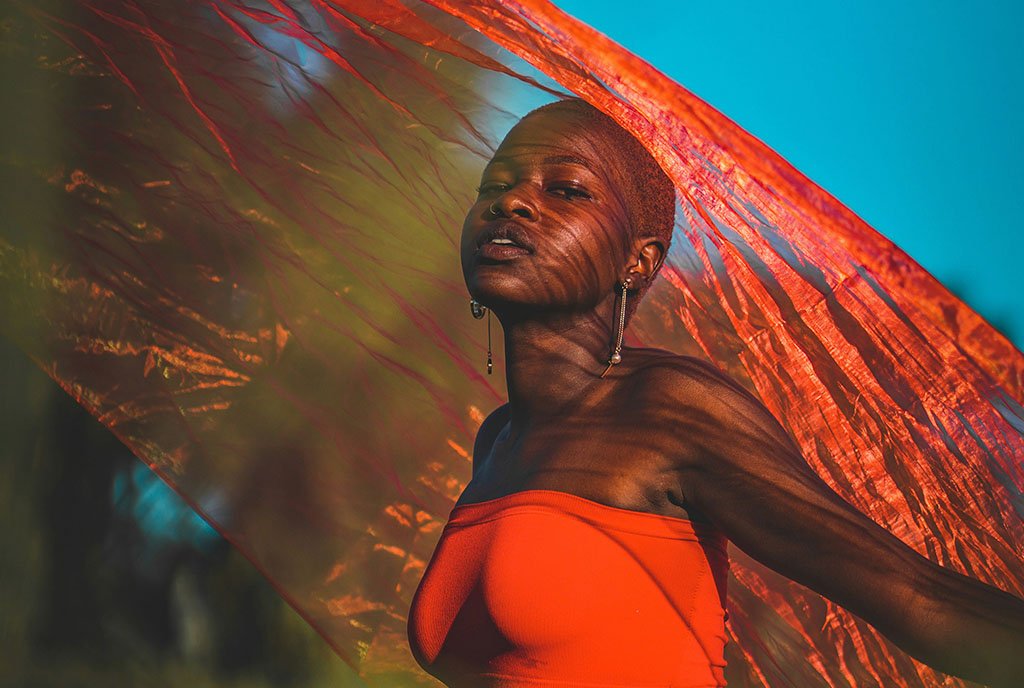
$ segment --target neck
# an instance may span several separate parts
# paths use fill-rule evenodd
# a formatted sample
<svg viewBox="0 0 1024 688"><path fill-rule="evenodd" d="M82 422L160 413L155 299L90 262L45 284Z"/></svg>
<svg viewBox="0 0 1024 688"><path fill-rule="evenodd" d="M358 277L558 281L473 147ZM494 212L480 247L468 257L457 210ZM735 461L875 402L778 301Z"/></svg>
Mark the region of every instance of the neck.
<svg viewBox="0 0 1024 688"><path fill-rule="evenodd" d="M546 314L543 319L507 316L500 317L503 326L506 363L506 372L512 436L516 437L532 424L579 411L588 393L594 391L601 385L611 386L611 377L600 378L607 365L614 334L613 312L615 301L613 295L589 312Z"/></svg>

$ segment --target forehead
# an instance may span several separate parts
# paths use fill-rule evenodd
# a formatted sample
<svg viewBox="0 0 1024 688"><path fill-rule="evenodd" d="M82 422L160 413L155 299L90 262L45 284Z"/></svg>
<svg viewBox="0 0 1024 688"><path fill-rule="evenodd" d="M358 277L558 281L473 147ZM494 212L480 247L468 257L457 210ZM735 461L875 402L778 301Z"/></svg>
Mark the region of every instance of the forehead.
<svg viewBox="0 0 1024 688"><path fill-rule="evenodd" d="M574 165L586 168L595 174L605 178L608 157L603 154L600 138L596 136L593 127L588 127L585 119L574 113L561 110L552 110L532 114L519 122L504 139L492 159L493 164L521 162Z"/></svg>

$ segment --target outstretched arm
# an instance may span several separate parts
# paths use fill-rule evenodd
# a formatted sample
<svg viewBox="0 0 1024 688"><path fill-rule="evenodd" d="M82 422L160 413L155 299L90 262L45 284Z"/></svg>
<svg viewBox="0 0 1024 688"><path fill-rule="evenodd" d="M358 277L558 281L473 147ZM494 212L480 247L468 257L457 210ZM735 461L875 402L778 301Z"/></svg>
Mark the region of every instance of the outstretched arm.
<svg viewBox="0 0 1024 688"><path fill-rule="evenodd" d="M742 551L782 574L822 594L866 620L905 651L939 671L1000 687L1020 686L1024 676L1024 600L930 562L843 500L810 469L792 440L761 403L720 374L704 369L695 374L690 369L676 389L678 419L688 440L681 452L678 477L687 503L712 520Z"/></svg>

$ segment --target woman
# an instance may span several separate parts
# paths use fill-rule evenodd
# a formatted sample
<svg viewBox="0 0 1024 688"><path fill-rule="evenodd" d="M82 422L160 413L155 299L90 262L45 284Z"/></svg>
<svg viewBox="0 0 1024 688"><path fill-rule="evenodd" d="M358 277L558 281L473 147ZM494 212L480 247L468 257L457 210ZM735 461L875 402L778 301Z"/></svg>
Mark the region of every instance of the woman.
<svg viewBox="0 0 1024 688"><path fill-rule="evenodd" d="M458 501L413 601L409 619L410 642L420 666L452 686L724 686L725 538L769 567L839 603L868 621L908 653L947 673L998 686L1018 685L1024 674L1024 601L928 561L842 500L811 470L781 426L757 400L713 367L663 350L622 347L622 333L631 314L663 263L671 236L674 204L672 186L647 152L609 118L580 100L565 100L535 110L512 129L483 173L479 194L464 223L461 251L463 273L477 313L490 307L503 323L509 400L484 420L475 441L472 479Z"/></svg>

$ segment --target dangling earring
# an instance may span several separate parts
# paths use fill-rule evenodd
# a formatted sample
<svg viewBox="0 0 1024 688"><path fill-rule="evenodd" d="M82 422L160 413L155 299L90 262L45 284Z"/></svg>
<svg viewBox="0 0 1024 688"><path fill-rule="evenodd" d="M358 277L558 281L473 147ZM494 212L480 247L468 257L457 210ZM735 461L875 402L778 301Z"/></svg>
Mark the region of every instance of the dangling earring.
<svg viewBox="0 0 1024 688"><path fill-rule="evenodd" d="M487 374L492 374L493 365L492 361L491 340L491 324L490 309L484 306L471 297L470 302L471 314L476 319L482 319L486 313L487 317Z"/></svg>
<svg viewBox="0 0 1024 688"><path fill-rule="evenodd" d="M618 364L622 361L621 352L625 318L627 290L631 283L631 278L627 277L621 284L620 308L615 343L606 368L599 377L604 378L613 366Z"/></svg>

